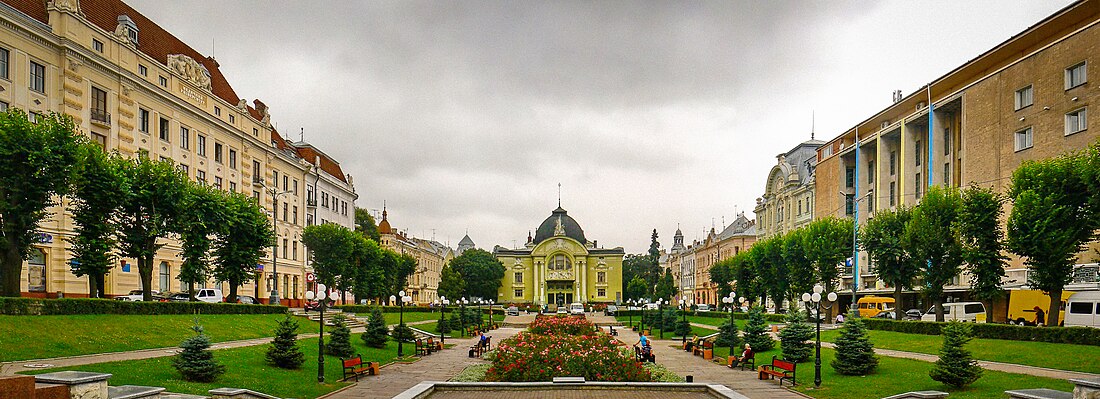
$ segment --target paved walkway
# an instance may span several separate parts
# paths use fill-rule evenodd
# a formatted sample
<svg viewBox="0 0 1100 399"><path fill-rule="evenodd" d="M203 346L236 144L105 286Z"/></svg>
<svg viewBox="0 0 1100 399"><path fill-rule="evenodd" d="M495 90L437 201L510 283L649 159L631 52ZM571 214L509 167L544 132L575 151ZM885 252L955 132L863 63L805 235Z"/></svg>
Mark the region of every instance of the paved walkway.
<svg viewBox="0 0 1100 399"><path fill-rule="evenodd" d="M455 347L438 352L411 363L396 363L382 368L378 376L361 377L359 383L341 391L322 397L328 399L356 399L391 398L423 381L447 381L468 366L476 364L484 364L488 362L479 358L468 358L468 348L474 344L476 338L446 339L449 344L454 343ZM501 328L490 332L494 346L503 339L513 336L523 330L515 328Z"/></svg>

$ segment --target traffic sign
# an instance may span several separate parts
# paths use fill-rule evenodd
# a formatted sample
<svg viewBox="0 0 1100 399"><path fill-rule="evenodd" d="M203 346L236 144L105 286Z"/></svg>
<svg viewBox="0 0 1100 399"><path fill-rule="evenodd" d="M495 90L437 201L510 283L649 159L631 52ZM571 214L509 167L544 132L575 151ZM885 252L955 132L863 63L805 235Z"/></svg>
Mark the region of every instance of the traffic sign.
<svg viewBox="0 0 1100 399"><path fill-rule="evenodd" d="M306 281L311 283L315 281L316 280L315 275L314 273L306 273Z"/></svg>

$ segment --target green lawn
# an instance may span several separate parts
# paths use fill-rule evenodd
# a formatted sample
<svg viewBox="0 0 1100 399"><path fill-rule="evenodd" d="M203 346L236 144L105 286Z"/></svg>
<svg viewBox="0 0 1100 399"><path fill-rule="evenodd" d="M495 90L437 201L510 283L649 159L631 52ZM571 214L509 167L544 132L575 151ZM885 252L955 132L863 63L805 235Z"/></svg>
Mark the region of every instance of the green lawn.
<svg viewBox="0 0 1100 399"><path fill-rule="evenodd" d="M437 312L404 312L404 322L408 324L409 323L428 320L438 320L441 315ZM387 324L387 325L398 324L401 316L398 312L383 313ZM355 316L366 318L370 318L370 313L359 313ZM494 320L503 321L504 315L494 314ZM448 311L448 318L452 317L455 313Z"/></svg>
<svg viewBox="0 0 1100 399"><path fill-rule="evenodd" d="M1100 346L1005 340L975 338L966 347L976 359L1092 373L1100 373ZM938 335L927 335L875 330L869 330L872 342L879 348L938 355L943 339ZM822 340L831 342L840 332L836 330L822 331Z"/></svg>
<svg viewBox="0 0 1100 399"><path fill-rule="evenodd" d="M214 383L195 383L183 381L171 364L173 357L166 357L134 361L112 362L65 368L60 368L36 371L31 374L68 370L103 372L113 374L110 385L135 385L164 387L171 392L204 395L211 389L223 387L244 388L280 397L315 398L349 384L338 381L343 377L339 358L325 355L325 384L317 384L317 339L301 339L299 344L307 360L299 370L286 370L267 365L264 358L268 345L220 350L215 351L216 360L227 366L227 372ZM392 362L396 357L397 343L390 341L385 349L367 348L357 334L352 335L352 344L365 361L375 361ZM409 353L415 351L410 343L403 348Z"/></svg>
<svg viewBox="0 0 1100 399"><path fill-rule="evenodd" d="M701 337L716 333L718 329L710 329L691 325L692 333ZM636 335L636 333L632 331L628 320L620 320L623 324L623 328L617 329L623 337L630 337L631 334ZM660 339L660 329L651 329L651 338ZM672 332L665 332L664 339L681 338ZM638 320L633 320L634 324L639 325Z"/></svg>
<svg viewBox="0 0 1100 399"><path fill-rule="evenodd" d="M176 346L192 333L193 319L198 318L213 342L258 338L271 336L281 315L64 315L60 316L0 316L0 361L8 361L47 358Z"/></svg>

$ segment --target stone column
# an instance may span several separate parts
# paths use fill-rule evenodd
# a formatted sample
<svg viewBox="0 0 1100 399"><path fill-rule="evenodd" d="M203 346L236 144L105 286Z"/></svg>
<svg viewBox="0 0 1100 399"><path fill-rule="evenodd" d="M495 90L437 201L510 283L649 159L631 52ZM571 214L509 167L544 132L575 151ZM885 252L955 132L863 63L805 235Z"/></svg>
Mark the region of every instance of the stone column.
<svg viewBox="0 0 1100 399"><path fill-rule="evenodd" d="M1069 381L1075 385L1073 392L1073 399L1089 399L1100 398L1100 378L1092 378L1090 379L1070 379Z"/></svg>
<svg viewBox="0 0 1100 399"><path fill-rule="evenodd" d="M59 372L35 375L36 382L42 383L67 385L69 388L69 397L73 399L108 399L108 387L107 380L113 376L110 374L89 372L73 371L63 371Z"/></svg>

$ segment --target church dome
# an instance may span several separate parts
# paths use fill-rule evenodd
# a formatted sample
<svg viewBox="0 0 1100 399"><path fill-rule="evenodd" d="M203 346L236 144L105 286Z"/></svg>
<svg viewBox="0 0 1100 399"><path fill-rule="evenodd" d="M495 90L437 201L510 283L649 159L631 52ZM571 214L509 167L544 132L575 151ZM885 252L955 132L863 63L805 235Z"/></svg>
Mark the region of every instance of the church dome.
<svg viewBox="0 0 1100 399"><path fill-rule="evenodd" d="M577 222L571 217L567 213L565 209L559 207L553 211L551 216L546 219L538 228L535 233L533 241L536 245L547 239L554 237L558 225L559 219L564 231L564 235L577 241L583 245L587 243L583 230Z"/></svg>

